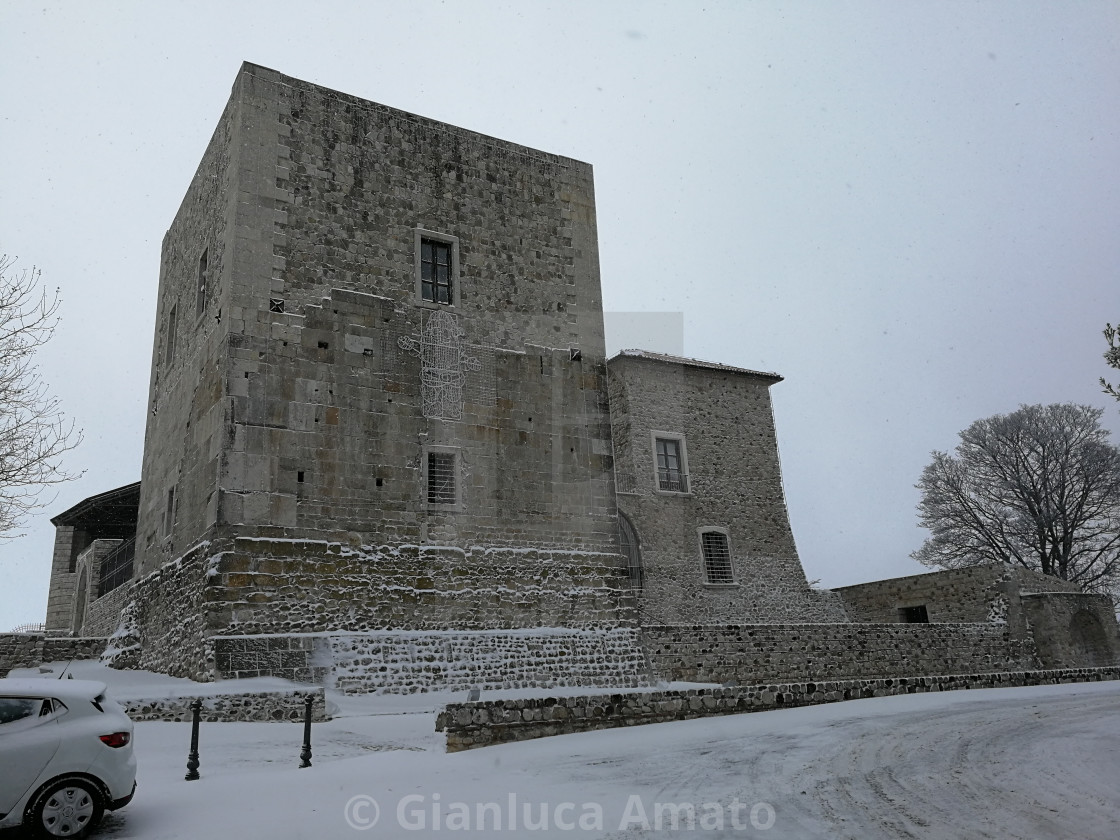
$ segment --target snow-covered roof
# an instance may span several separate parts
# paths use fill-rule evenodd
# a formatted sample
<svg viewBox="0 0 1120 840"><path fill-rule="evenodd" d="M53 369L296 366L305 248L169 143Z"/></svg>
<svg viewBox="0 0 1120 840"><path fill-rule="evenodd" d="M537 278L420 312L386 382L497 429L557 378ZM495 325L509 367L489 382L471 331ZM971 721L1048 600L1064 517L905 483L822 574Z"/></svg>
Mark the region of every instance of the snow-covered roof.
<svg viewBox="0 0 1120 840"><path fill-rule="evenodd" d="M724 364L639 349L624 349L607 361L609 362L622 357L639 358L691 367L724 371L766 378L776 382L782 381L783 377L777 373L760 371L742 368Z"/></svg>

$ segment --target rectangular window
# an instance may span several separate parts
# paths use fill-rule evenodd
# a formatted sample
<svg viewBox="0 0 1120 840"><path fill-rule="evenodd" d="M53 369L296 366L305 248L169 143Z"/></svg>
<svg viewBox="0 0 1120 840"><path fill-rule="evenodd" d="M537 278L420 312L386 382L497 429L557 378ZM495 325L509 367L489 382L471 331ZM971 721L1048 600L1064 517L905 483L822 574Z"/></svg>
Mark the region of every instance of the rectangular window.
<svg viewBox="0 0 1120 840"><path fill-rule="evenodd" d="M171 365L174 360L176 345L176 322L177 306L172 306L168 318L165 349L164 360L165 366Z"/></svg>
<svg viewBox="0 0 1120 840"><path fill-rule="evenodd" d="M441 242L425 238L421 240L421 297L425 301L448 305L452 304L452 260L450 243Z"/></svg>
<svg viewBox="0 0 1120 840"><path fill-rule="evenodd" d="M706 582L712 584L734 584L734 578L727 534L720 531L708 530L701 532L701 546Z"/></svg>
<svg viewBox="0 0 1120 840"><path fill-rule="evenodd" d="M902 607L898 609L900 623L927 623L929 622L926 604L908 607Z"/></svg>
<svg viewBox="0 0 1120 840"><path fill-rule="evenodd" d="M459 247L457 238L448 234L416 228L414 232L415 263L414 272L414 299L416 303L426 307L458 306L460 301L460 290Z"/></svg>
<svg viewBox="0 0 1120 840"><path fill-rule="evenodd" d="M655 441L655 445L658 489L663 491L684 493L688 492L688 478L684 463L681 439L665 438L657 437Z"/></svg>
<svg viewBox="0 0 1120 840"><path fill-rule="evenodd" d="M196 317L201 315L205 309L206 304L208 280L208 251L204 249L199 259L197 283L196 304Z"/></svg>
<svg viewBox="0 0 1120 840"><path fill-rule="evenodd" d="M428 504L449 505L457 504L456 455L452 452L429 451L427 455L427 474L426 478L427 492L427 500Z"/></svg>

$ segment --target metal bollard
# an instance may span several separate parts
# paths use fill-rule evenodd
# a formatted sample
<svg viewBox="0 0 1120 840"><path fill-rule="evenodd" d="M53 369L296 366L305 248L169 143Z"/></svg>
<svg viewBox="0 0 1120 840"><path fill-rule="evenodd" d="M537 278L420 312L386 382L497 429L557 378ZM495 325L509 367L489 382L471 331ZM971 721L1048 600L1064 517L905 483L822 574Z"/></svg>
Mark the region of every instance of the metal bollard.
<svg viewBox="0 0 1120 840"><path fill-rule="evenodd" d="M199 765L198 737L199 733L200 714L202 706L202 699L196 699L189 705L192 712L192 728L190 752L188 756L186 780L198 780L200 776L198 771Z"/></svg>
<svg viewBox="0 0 1120 840"><path fill-rule="evenodd" d="M314 700L314 696L309 694L304 700L304 735L302 749L300 755L300 768L310 767L312 754L311 745L311 735L312 711Z"/></svg>

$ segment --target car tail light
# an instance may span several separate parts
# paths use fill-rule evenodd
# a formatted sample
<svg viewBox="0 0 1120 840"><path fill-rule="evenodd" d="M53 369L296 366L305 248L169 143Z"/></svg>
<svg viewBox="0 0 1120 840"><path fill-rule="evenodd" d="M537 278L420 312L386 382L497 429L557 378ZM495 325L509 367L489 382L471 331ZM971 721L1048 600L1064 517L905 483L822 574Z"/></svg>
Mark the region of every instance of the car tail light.
<svg viewBox="0 0 1120 840"><path fill-rule="evenodd" d="M129 743L131 736L129 732L118 732L99 736L101 741L110 747L117 748L123 747Z"/></svg>

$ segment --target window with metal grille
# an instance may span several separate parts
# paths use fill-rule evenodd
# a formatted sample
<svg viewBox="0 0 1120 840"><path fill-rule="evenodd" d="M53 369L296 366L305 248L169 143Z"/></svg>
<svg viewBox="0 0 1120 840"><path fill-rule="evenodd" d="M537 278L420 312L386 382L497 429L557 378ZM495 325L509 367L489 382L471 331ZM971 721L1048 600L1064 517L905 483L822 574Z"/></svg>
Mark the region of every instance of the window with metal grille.
<svg viewBox="0 0 1120 840"><path fill-rule="evenodd" d="M701 535L701 544L706 582L714 584L725 584L734 583L734 579L727 534L717 531L703 531Z"/></svg>
<svg viewBox="0 0 1120 840"><path fill-rule="evenodd" d="M438 241L433 239L421 238L421 297L425 301L449 305L453 304L452 255L451 243Z"/></svg>
<svg viewBox="0 0 1120 840"><path fill-rule="evenodd" d="M445 504L452 505L457 502L456 463L456 453L431 451L427 455L427 500L429 504Z"/></svg>
<svg viewBox="0 0 1120 840"><path fill-rule="evenodd" d="M656 438L657 477L659 490L677 492L688 492L688 478L684 469L681 451L681 441L676 439L662 438Z"/></svg>
<svg viewBox="0 0 1120 840"><path fill-rule="evenodd" d="M98 598L129 581L132 577L135 552L135 538L126 541L112 550L101 562L99 573Z"/></svg>

